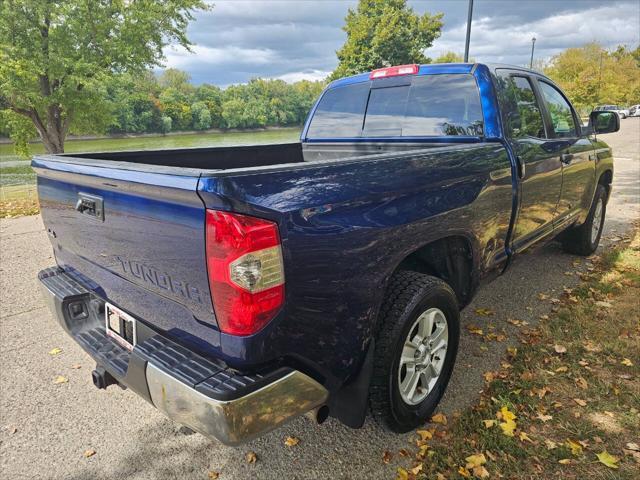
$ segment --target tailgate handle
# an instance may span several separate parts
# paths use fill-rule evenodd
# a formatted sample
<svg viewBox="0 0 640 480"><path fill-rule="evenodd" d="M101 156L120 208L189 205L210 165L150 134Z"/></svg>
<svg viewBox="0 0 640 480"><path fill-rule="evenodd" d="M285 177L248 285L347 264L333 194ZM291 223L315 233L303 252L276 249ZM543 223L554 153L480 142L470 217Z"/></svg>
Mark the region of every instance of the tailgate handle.
<svg viewBox="0 0 640 480"><path fill-rule="evenodd" d="M82 214L99 220L104 221L103 199L98 196L82 193L78 193L78 199L75 206L75 209Z"/></svg>

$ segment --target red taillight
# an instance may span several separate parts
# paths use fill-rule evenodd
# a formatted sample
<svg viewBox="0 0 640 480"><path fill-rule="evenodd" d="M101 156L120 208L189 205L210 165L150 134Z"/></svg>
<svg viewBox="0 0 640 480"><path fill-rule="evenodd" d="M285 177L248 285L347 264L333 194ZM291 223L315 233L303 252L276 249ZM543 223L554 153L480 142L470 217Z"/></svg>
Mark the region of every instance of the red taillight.
<svg viewBox="0 0 640 480"><path fill-rule="evenodd" d="M388 67L374 70L370 73L370 78L371 80L395 76L417 74L419 70L419 65L415 64L407 64L409 65L404 65Z"/></svg>
<svg viewBox="0 0 640 480"><path fill-rule="evenodd" d="M269 221L248 216L212 210L206 210L206 252L209 281L212 299L219 328L225 333L236 335L250 335L257 332L273 318L284 301L284 276L280 242L277 225Z"/></svg>

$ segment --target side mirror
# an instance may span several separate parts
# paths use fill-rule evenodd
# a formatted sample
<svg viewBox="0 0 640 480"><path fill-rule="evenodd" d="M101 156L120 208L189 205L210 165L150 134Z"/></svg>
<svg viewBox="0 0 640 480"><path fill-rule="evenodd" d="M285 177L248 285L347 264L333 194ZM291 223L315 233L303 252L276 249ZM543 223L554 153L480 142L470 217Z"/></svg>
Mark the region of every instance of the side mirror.
<svg viewBox="0 0 640 480"><path fill-rule="evenodd" d="M589 117L589 128L594 133L600 133L600 134L617 132L620 128L620 118L617 113L609 111L592 111Z"/></svg>

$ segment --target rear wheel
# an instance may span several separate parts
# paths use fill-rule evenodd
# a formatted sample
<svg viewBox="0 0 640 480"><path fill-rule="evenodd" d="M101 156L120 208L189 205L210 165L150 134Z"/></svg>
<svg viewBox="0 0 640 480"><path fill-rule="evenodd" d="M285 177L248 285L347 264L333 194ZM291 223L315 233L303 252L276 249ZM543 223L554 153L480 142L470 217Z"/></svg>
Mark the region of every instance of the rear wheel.
<svg viewBox="0 0 640 480"><path fill-rule="evenodd" d="M602 185L598 184L591 208L588 214L586 221L580 226L574 227L563 234L562 241L563 249L570 253L587 256L592 254L597 248L601 237L605 219L607 194L606 188Z"/></svg>
<svg viewBox="0 0 640 480"><path fill-rule="evenodd" d="M458 347L459 329L459 315L456 297L451 288L440 279L415 272L402 271L393 275L382 309L374 362L374 369L370 390L370 405L374 418L390 430L397 432L406 432L424 423L434 411L445 390L451 376Z"/></svg>

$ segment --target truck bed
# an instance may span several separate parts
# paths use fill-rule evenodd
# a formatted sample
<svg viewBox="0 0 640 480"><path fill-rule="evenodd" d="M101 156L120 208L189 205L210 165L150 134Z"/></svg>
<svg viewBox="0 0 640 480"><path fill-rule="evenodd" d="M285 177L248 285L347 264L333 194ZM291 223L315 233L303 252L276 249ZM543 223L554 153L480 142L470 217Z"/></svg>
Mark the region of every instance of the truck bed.
<svg viewBox="0 0 640 480"><path fill-rule="evenodd" d="M196 148L110 152L72 154L71 157L95 160L102 160L171 167L177 167L213 170L222 170L234 168L246 168L284 164L300 163L304 161L300 142L295 143L201 148Z"/></svg>

